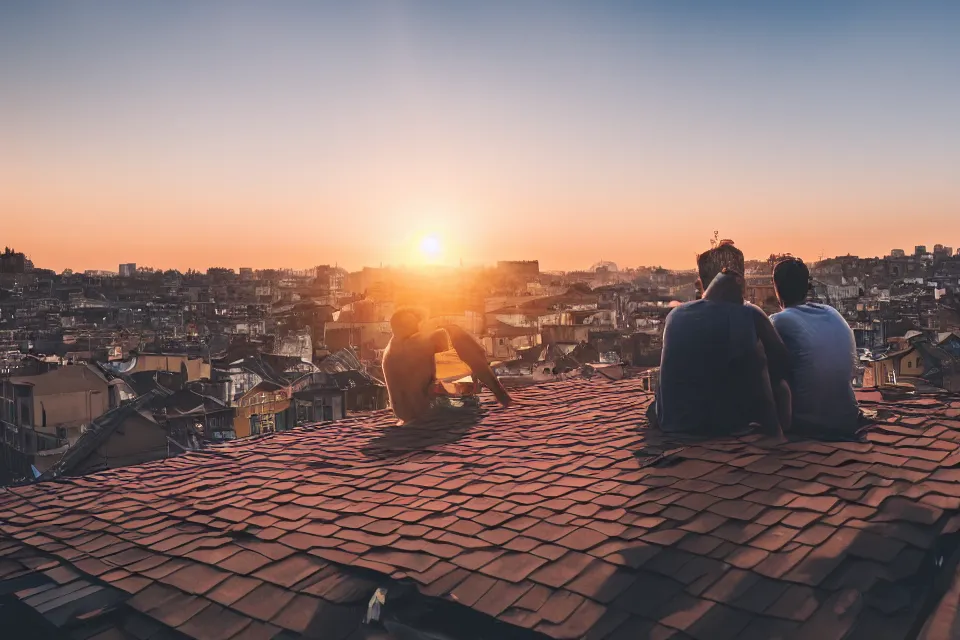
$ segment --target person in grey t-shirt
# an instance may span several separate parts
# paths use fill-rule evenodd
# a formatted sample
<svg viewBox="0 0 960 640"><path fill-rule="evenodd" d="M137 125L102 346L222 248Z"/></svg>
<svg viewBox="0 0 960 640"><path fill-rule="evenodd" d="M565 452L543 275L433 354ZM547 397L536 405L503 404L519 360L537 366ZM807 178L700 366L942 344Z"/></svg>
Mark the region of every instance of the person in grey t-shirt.
<svg viewBox="0 0 960 640"><path fill-rule="evenodd" d="M774 285L783 311L771 316L771 321L781 337L789 353L789 383L792 391L793 429L801 431L852 433L858 426L859 410L852 386L858 362L854 334L844 318L831 306L806 302L810 278L808 268L800 259L788 258L778 263L774 269Z"/></svg>

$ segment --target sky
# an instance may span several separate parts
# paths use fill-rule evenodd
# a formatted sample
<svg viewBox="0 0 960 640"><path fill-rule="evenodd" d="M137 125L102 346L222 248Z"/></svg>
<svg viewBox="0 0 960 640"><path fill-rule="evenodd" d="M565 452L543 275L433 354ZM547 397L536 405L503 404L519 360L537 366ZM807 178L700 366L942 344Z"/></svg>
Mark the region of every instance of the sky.
<svg viewBox="0 0 960 640"><path fill-rule="evenodd" d="M356 2L0 1L0 242L24 251L43 268L116 269L121 261L162 268L346 266L434 262L475 264L536 257L545 269L585 268L603 258L624 267L642 265L689 268L717 230L754 258L785 251L810 259L848 253L871 256L920 244L960 245L960 2L819 1L615 1Z"/></svg>

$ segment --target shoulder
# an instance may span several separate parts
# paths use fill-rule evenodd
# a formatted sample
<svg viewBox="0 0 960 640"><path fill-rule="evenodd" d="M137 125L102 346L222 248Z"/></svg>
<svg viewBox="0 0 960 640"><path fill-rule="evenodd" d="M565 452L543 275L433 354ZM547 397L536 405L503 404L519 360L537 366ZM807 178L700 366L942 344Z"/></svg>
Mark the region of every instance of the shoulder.
<svg viewBox="0 0 960 640"><path fill-rule="evenodd" d="M818 305L826 311L826 313L835 318L845 321L841 313L835 308L831 306L827 305Z"/></svg>
<svg viewBox="0 0 960 640"><path fill-rule="evenodd" d="M769 324L772 319L758 306L748 302L745 302L743 307L747 316L751 318L756 322L764 324Z"/></svg>
<svg viewBox="0 0 960 640"><path fill-rule="evenodd" d="M829 319L830 324L836 331L846 333L853 335L853 331L848 322L838 310L830 306L826 306L826 315Z"/></svg>
<svg viewBox="0 0 960 640"><path fill-rule="evenodd" d="M384 350L383 359L386 360L397 351L399 347L398 342L395 337L391 339Z"/></svg>
<svg viewBox="0 0 960 640"><path fill-rule="evenodd" d="M804 305L811 309L818 311L821 317L828 318L832 321L840 323L846 324L846 320L838 310L832 306L820 303L808 303Z"/></svg>
<svg viewBox="0 0 960 640"><path fill-rule="evenodd" d="M667 314L666 319L669 320L677 316L681 316L687 313L691 305L695 304L700 301L695 301L691 302L686 302L672 308Z"/></svg>
<svg viewBox="0 0 960 640"><path fill-rule="evenodd" d="M795 319L796 312L792 311L792 308L787 308L770 316L769 318L772 324L776 327L792 324Z"/></svg>
<svg viewBox="0 0 960 640"><path fill-rule="evenodd" d="M669 322L677 318L681 318L695 312L702 306L705 301L701 299L683 303L675 307L669 311L666 317L666 321Z"/></svg>

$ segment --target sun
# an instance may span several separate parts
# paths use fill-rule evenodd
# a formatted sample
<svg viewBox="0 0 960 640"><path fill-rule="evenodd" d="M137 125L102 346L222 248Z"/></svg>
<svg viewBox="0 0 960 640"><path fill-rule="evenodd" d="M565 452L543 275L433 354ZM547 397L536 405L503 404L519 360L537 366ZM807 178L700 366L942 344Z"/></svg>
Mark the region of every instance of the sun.
<svg viewBox="0 0 960 640"><path fill-rule="evenodd" d="M442 244L438 236L434 235L427 235L422 238L419 245L420 252L423 258L429 260L433 260L439 257L442 252Z"/></svg>

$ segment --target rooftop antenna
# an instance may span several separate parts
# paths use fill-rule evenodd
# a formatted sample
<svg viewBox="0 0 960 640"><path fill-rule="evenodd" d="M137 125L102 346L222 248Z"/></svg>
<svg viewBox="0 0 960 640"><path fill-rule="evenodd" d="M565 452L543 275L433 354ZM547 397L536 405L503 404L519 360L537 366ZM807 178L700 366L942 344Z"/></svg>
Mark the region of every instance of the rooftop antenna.
<svg viewBox="0 0 960 640"><path fill-rule="evenodd" d="M718 230L714 230L713 234L713 238L710 240L710 244L711 248L716 248L719 244L719 232Z"/></svg>

